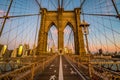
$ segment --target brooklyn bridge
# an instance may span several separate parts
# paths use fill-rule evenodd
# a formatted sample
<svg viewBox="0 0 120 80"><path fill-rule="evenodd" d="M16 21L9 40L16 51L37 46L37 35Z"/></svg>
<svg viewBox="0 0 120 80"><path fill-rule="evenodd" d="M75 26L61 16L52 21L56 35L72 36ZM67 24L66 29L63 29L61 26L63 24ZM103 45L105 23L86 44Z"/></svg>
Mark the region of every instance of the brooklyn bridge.
<svg viewBox="0 0 120 80"><path fill-rule="evenodd" d="M0 0L0 80L120 80L120 0Z"/></svg>

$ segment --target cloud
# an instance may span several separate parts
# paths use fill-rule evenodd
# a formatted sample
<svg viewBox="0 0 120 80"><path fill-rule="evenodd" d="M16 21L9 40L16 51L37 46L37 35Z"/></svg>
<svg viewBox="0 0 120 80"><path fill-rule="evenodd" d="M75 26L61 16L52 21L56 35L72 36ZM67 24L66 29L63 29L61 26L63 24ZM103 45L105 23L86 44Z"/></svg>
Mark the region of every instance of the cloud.
<svg viewBox="0 0 120 80"><path fill-rule="evenodd" d="M64 32L64 34L68 34L66 35L70 34L71 31L69 29L65 29Z"/></svg>
<svg viewBox="0 0 120 80"><path fill-rule="evenodd" d="M0 17L4 16L6 12L4 10L0 10Z"/></svg>
<svg viewBox="0 0 120 80"><path fill-rule="evenodd" d="M52 30L52 33L56 35L58 33L57 29L53 29L55 30Z"/></svg>
<svg viewBox="0 0 120 80"><path fill-rule="evenodd" d="M103 10L103 12L107 14L111 14L111 13L113 10L113 6L110 6L113 4L108 0L107 1L105 5L106 6Z"/></svg>
<svg viewBox="0 0 120 80"><path fill-rule="evenodd" d="M48 38L48 43L53 43L53 40L49 39Z"/></svg>

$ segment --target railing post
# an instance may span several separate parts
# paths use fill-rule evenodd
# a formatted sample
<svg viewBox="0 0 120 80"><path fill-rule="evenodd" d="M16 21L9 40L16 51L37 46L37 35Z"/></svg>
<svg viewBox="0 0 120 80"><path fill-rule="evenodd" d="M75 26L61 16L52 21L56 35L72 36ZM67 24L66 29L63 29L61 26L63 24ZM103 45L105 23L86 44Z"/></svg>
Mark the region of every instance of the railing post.
<svg viewBox="0 0 120 80"><path fill-rule="evenodd" d="M43 59L42 66L42 70L44 70L44 66L46 61Z"/></svg>
<svg viewBox="0 0 120 80"><path fill-rule="evenodd" d="M89 71L89 76L91 80L92 78L92 65L90 61L90 54L88 57L89 59L89 63L88 61L89 65L88 63Z"/></svg>
<svg viewBox="0 0 120 80"><path fill-rule="evenodd" d="M35 64L32 64L31 75L31 80L34 80L34 74L35 70L34 67L35 69Z"/></svg>
<svg viewBox="0 0 120 80"><path fill-rule="evenodd" d="M91 80L92 78L92 67L90 61L89 63L89 76Z"/></svg>

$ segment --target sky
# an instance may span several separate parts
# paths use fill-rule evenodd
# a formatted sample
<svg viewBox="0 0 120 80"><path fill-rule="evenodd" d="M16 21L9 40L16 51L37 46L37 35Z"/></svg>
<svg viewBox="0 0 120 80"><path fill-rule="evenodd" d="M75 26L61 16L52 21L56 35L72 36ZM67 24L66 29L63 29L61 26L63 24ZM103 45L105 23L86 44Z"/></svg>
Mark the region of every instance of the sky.
<svg viewBox="0 0 120 80"><path fill-rule="evenodd" d="M81 20L83 20L83 19L90 24L89 29L88 39L90 51L95 52L96 52L100 49L103 49L106 53L107 51L111 52L120 51L120 21L118 18L112 17L97 16L85 15L81 15ZM41 16L42 15L37 15L39 16L34 16L15 18L11 18L7 20L1 37L0 38L0 44L4 44L8 45L8 48L11 49L17 48L19 45L20 44L30 44L30 48L32 48L35 42L35 44L37 44L38 33L40 28ZM117 15L115 10L112 4L111 0L86 0L85 5L84 3L82 11L83 13L94 14L110 14ZM39 7L35 1L36 0L13 0L13 2L12 6L8 15L10 16L19 15L31 14L35 14L39 13L40 10ZM71 29L70 26L66 26L64 33L65 38L64 41L65 47L68 45L72 45L72 47L70 48L74 49L74 39L73 32L70 36ZM57 10L58 4L58 0L38 0L42 7L42 8L46 8L49 10ZM74 10L74 8L80 7L80 5L83 0L63 0L64 11L65 10ZM9 3L10 5L10 0L0 0L0 17L5 16L6 13L8 9ZM57 34L57 29L54 27L56 26L51 26L51 32L56 46L57 46L58 38L57 40L58 35ZM120 0L114 0L116 5L119 12L120 14ZM49 43L52 45L54 45L49 34L48 39L48 45ZM4 19L0 19L0 29L1 29L3 22ZM71 36L70 38L70 39L67 37ZM50 30L48 33L50 34ZM37 35L37 37L35 37L36 35Z"/></svg>

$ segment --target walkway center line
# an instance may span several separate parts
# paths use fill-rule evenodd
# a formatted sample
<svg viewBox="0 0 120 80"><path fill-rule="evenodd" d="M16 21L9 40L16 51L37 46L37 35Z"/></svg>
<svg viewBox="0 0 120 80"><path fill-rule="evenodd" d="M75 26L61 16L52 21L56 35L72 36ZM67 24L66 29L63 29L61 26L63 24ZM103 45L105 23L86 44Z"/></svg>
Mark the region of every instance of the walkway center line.
<svg viewBox="0 0 120 80"><path fill-rule="evenodd" d="M62 58L60 54L60 58L59 71L59 79L57 80L63 80L63 73L62 62Z"/></svg>

